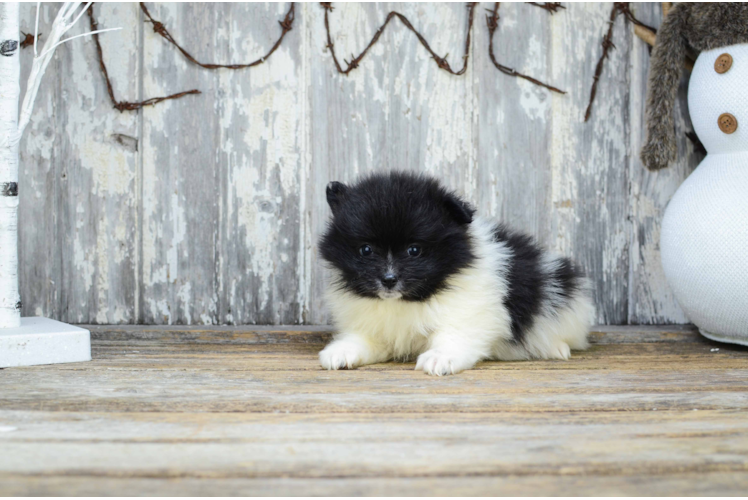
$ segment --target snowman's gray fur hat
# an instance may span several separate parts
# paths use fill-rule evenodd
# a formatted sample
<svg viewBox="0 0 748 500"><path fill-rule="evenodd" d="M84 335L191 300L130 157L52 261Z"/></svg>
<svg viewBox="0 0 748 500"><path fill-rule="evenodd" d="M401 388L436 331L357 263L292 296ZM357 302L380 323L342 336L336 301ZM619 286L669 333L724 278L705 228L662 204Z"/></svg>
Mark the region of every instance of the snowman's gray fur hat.
<svg viewBox="0 0 748 500"><path fill-rule="evenodd" d="M648 136L640 156L645 166L651 170L657 170L665 167L676 158L676 146L673 115L674 102L686 52L687 44L698 51L710 50L726 46L748 42L748 3L679 3L671 9L658 31L651 57L646 105L646 123Z"/></svg>

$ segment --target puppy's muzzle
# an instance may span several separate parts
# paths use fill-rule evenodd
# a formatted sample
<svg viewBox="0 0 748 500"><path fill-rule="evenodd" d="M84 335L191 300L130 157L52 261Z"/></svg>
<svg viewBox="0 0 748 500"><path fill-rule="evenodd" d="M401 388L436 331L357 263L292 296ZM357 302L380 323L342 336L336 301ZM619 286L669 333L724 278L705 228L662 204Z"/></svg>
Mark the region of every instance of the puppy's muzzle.
<svg viewBox="0 0 748 500"><path fill-rule="evenodd" d="M392 273L388 273L384 275L384 276L381 280L382 285L388 290L392 290L396 285L398 281L397 276L396 276Z"/></svg>

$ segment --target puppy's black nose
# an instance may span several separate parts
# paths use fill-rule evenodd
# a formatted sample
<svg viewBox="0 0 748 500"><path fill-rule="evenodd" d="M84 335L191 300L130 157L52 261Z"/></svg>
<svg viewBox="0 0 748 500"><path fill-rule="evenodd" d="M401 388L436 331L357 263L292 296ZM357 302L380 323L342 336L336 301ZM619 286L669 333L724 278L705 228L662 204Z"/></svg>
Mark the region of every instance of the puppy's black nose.
<svg viewBox="0 0 748 500"><path fill-rule="evenodd" d="M388 273L383 277L381 281L384 286L389 289L393 288L396 284L398 280L396 276L392 273Z"/></svg>

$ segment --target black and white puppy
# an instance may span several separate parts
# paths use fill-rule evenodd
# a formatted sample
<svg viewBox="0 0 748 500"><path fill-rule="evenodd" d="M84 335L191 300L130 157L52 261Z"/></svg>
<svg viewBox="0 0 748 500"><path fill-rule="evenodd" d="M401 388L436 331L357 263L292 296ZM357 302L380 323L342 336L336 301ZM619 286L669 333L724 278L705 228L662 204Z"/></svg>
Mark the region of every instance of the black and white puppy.
<svg viewBox="0 0 748 500"><path fill-rule="evenodd" d="M320 354L321 365L327 369L349 368L396 359L406 360L418 355L416 369L434 375L456 374L482 360L569 359L571 349L585 349L594 309L587 280L570 260L543 251L527 236L515 233L493 220L473 217L474 210L455 194L441 187L435 179L407 173L374 174L349 187L336 181L327 185L327 199L334 215L320 242L321 256L332 266L333 278L326 297L338 331L333 340Z"/></svg>

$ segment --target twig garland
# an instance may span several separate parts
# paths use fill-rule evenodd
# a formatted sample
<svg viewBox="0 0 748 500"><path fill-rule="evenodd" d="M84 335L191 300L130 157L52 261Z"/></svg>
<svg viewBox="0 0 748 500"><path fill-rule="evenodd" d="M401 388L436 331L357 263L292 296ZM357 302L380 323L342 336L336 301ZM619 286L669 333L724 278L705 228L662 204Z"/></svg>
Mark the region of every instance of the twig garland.
<svg viewBox="0 0 748 500"><path fill-rule="evenodd" d="M555 87L549 85L529 76L518 72L512 68L506 66L499 63L496 59L493 48L493 41L495 33L498 28L498 23L499 17L498 13L501 2L495 2L493 11L489 10L490 14L486 16L489 33L489 57L496 68L503 73L510 76L521 78L548 89L548 90L562 94L565 94L566 92ZM532 2L528 2L547 10L551 13L561 6L557 4L554 8L548 7L548 3L542 5Z"/></svg>
<svg viewBox="0 0 748 500"><path fill-rule="evenodd" d="M415 29L406 16L396 11L389 12L384 22L376 32L369 43L358 56L351 55L350 61L344 60L345 68L341 65L334 48L329 21L329 15L334 9L329 1L319 3L325 11L324 20L327 38L327 47L330 52L337 71L342 74L346 75L357 68L372 46L377 42L392 19L397 18L402 22L405 27L415 34L421 44L430 54L439 68L453 75L461 75L465 73L468 63L471 35L474 17L474 10L477 3L473 2L468 3L468 25L465 42L462 68L458 70L452 69L447 60L447 55L442 57L435 53L421 33ZM492 62L498 70L507 75L520 78L558 93L565 94L563 91L499 63L496 59L493 49L493 39L498 26L498 11L499 5L497 1L491 15L487 16L487 21L489 32L489 55ZM554 13L559 9L565 8L558 2L527 2L550 12Z"/></svg>
<svg viewBox="0 0 748 500"><path fill-rule="evenodd" d="M109 96L113 104L113 107L121 112L127 110L136 110L146 106L151 106L166 100L180 98L186 95L193 94L201 94L199 90L195 89L174 94L162 97L156 97L137 102L118 101L115 96L109 75L103 59L103 55L101 45L99 41L98 34L93 34L92 37L95 43L100 68L105 80ZM96 32L98 25L94 17L93 10L93 4L91 4L87 10L89 18L91 30Z"/></svg>
<svg viewBox="0 0 748 500"><path fill-rule="evenodd" d="M456 71L452 69L447 60L448 54L443 57L437 55L419 31L415 29L406 16L396 11L390 11L384 22L377 31L363 51L357 56L351 55L351 61L344 60L346 68L342 67L336 55L329 25L329 13L334 10L330 2L321 2L320 5L325 9L324 21L327 37L327 47L330 51L336 68L339 73L347 75L353 70L357 68L370 49L380 38L390 21L397 17L407 29L414 33L421 44L430 54L439 68L453 75L461 75L465 73L468 63L471 35L475 7L477 2L468 2L468 25L465 43L462 68Z"/></svg>
<svg viewBox="0 0 748 500"><path fill-rule="evenodd" d="M344 59L345 68L341 65L334 48L329 21L329 15L334 9L330 2L319 2L324 11L324 20L327 42L336 70L345 76L358 67L373 45L377 43L390 21L395 18L399 19L407 29L414 33L420 43L430 54L439 68L453 75L462 75L467 71L476 2L468 2L468 25L466 33L462 67L458 70L453 69L447 60L448 54L442 57L435 52L425 38L404 15L396 11L391 11L362 52L357 56L351 55L350 61ZM204 63L197 60L178 43L161 22L153 18L144 2L139 2L141 9L152 25L154 31L174 46L191 62L205 69L243 69L263 64L278 49L286 35L292 29L295 18L295 3L292 2L283 20L278 22L281 28L280 36L265 55L252 62L237 64L226 64ZM609 16L608 29L602 41L602 53L596 65L589 101L584 117L585 123L589 120L599 81L602 74L604 60L608 58L610 49L615 49L612 39L614 22L620 14L635 25L636 34L650 43L657 30L639 21L630 10L628 2L615 2ZM106 82L108 94L115 108L120 111L137 109L171 99L175 99L192 94L200 94L200 90L194 89L163 97L157 97L138 102L117 101L104 61L98 34L93 34L101 71ZM515 70L498 62L495 55L493 45L494 37L498 28L500 2L495 2L493 10L489 10L486 19L489 32L489 56L491 61L499 71L509 76L520 78L557 93L565 94L566 92ZM552 14L565 7L559 2L527 2ZM92 31L96 31L98 26L93 14L93 8L91 3L87 10ZM21 48L34 44L34 35L23 33L24 37L20 44ZM665 10L666 3L662 3Z"/></svg>
<svg viewBox="0 0 748 500"><path fill-rule="evenodd" d="M278 39L266 55L250 63L242 64L231 64L227 65L207 63L202 63L196 59L176 42L163 24L152 17L145 4L141 2L139 6L153 26L153 30L176 47L189 61L206 69L216 69L220 68L233 69L241 69L259 65L263 63L277 50L288 31L292 29L293 22L295 18L295 3L291 3L291 6L285 16L283 21L279 21L282 31ZM103 52L97 34L92 35L94 40L101 71L106 83L108 93L115 109L120 111L140 109L145 106L151 106L170 99L176 99L193 94L201 94L199 90L195 89L161 97L156 97L137 102L119 101L115 97L110 77L103 59ZM87 10L92 30L96 30L98 25L93 14L93 4ZM30 43L34 43L32 38Z"/></svg>
<svg viewBox="0 0 748 500"><path fill-rule="evenodd" d="M140 2L141 9L147 17L149 22L153 24L153 31L172 44L191 62L206 69L217 69L222 68L235 70L248 68L262 64L274 53L281 44L287 33L292 30L292 26L295 18L295 4L293 1L283 21L279 21L281 28L281 33L279 37L268 53L253 62L241 64L225 64L203 63L194 58L191 54L178 44L163 24L152 17L144 3Z"/></svg>
<svg viewBox="0 0 748 500"><path fill-rule="evenodd" d="M448 54L442 57L435 52L425 38L404 15L396 11L391 11L363 51L357 56L351 55L351 61L344 60L345 69L340 63L335 52L329 25L329 14L334 9L329 1L319 3L325 9L324 20L327 38L327 46L330 50L337 72L346 75L357 68L372 46L377 42L392 19L398 18L408 30L414 33L421 44L430 54L439 68L455 76L465 74L468 66L471 38L476 2L468 2L468 24L465 41L462 67L458 70L453 69L447 60ZM281 34L267 54L252 62L240 64L217 64L200 62L180 45L161 22L153 18L145 4L140 2L140 7L154 31L174 46L191 62L205 69L244 69L262 64L278 49L286 35L292 29L295 18L295 4L293 1L283 20L279 22ZM156 97L137 102L119 101L115 97L111 81L107 70L98 36L94 33L93 37L101 71L106 83L108 93L115 109L120 111L135 110L171 99L175 99L192 94L201 94L199 90L195 89L161 97ZM489 41L489 55L492 62L498 70L507 75L520 78L558 93L565 94L563 91L499 63L496 59L493 49L493 39L498 26L498 13L499 3L497 2L491 16L486 16L490 34ZM564 8L560 2L527 2L552 14ZM87 10L92 30L96 30L98 26L93 13L92 3ZM21 47L33 44L33 35L26 35Z"/></svg>
<svg viewBox="0 0 748 500"><path fill-rule="evenodd" d="M555 13L560 9L565 9L565 7L561 5L561 2L545 2L541 3L537 2L526 2L528 3L546 10L551 13Z"/></svg>

